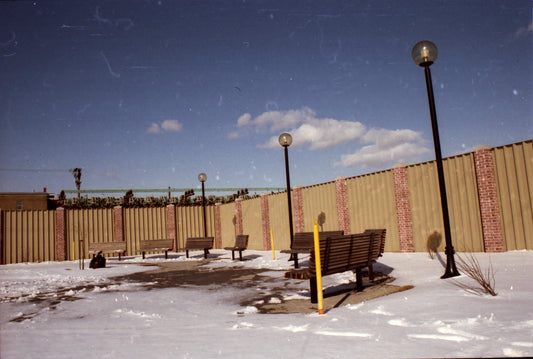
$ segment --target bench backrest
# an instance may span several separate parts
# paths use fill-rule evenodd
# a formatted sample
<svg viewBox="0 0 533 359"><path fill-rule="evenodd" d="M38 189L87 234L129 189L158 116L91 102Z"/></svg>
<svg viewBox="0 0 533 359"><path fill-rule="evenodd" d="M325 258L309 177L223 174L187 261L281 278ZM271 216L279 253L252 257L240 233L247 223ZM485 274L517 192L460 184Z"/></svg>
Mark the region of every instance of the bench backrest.
<svg viewBox="0 0 533 359"><path fill-rule="evenodd" d="M340 236L334 236L319 240L320 248L321 265L322 275L327 275L366 267L378 258L381 242L375 233L367 232L369 233L363 233ZM309 271L312 276L316 273L315 254L312 250L309 262Z"/></svg>
<svg viewBox="0 0 533 359"><path fill-rule="evenodd" d="M386 235L386 229L369 229L365 230L365 233L372 233L376 234L380 241L379 251L379 255L377 256L382 256L384 252L385 243Z"/></svg>
<svg viewBox="0 0 533 359"><path fill-rule="evenodd" d="M190 237L192 238L187 238L186 243L186 249L213 249L214 237Z"/></svg>
<svg viewBox="0 0 533 359"><path fill-rule="evenodd" d="M171 250L173 247L173 240L171 239L159 239L157 240L145 240L140 242L140 247L142 250L159 249L167 249Z"/></svg>
<svg viewBox="0 0 533 359"><path fill-rule="evenodd" d="M235 248L240 249L247 249L248 243L249 235L239 235L236 237L234 249Z"/></svg>
<svg viewBox="0 0 533 359"><path fill-rule="evenodd" d="M88 243L88 247L89 251L101 251L126 251L126 242L103 242L97 243L92 242Z"/></svg>
<svg viewBox="0 0 533 359"><path fill-rule="evenodd" d="M291 249L296 250L304 250L308 249L310 250L314 248L314 232L298 232L294 234L292 246ZM332 236L339 236L344 234L344 231L323 231L318 233L320 239L326 238Z"/></svg>

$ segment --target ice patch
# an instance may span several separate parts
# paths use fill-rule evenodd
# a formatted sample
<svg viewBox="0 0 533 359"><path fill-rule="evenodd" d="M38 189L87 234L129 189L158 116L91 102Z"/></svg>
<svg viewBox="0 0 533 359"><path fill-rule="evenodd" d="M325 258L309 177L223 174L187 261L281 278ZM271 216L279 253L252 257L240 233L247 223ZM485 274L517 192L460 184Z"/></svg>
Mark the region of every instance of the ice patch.
<svg viewBox="0 0 533 359"><path fill-rule="evenodd" d="M388 321L388 324L393 326L406 327L412 327L412 325L407 322L406 322L404 318L399 318L401 319L393 319Z"/></svg>
<svg viewBox="0 0 533 359"><path fill-rule="evenodd" d="M314 333L318 335L332 336L345 337L351 337L368 338L372 337L372 334L366 333L346 332L323 331L315 331Z"/></svg>
<svg viewBox="0 0 533 359"><path fill-rule="evenodd" d="M378 306L377 308L371 311L370 312L370 313L375 314L387 316L392 316L393 314L389 312L385 311L383 306Z"/></svg>
<svg viewBox="0 0 533 359"><path fill-rule="evenodd" d="M408 337L418 339L427 339L442 340L460 342L469 341L469 339L461 336L448 335L428 334L409 334Z"/></svg>
<svg viewBox="0 0 533 359"><path fill-rule="evenodd" d="M483 340L487 340L488 338L484 336L477 335L465 332L465 331L454 329L448 326L444 327L442 327L437 329L439 333L446 334L452 334L456 335L470 339Z"/></svg>
<svg viewBox="0 0 533 359"><path fill-rule="evenodd" d="M526 356L525 353L519 350L517 350L513 348L503 348L503 353L505 356L512 357L522 357Z"/></svg>
<svg viewBox="0 0 533 359"><path fill-rule="evenodd" d="M299 326L289 325L290 326L282 327L275 327L276 329L288 331L295 333L299 332L303 332L307 331L308 325Z"/></svg>
<svg viewBox="0 0 533 359"><path fill-rule="evenodd" d="M270 298L269 303L272 304L279 304L283 302L278 298L276 297L271 297L273 298Z"/></svg>
<svg viewBox="0 0 533 359"><path fill-rule="evenodd" d="M533 342L512 342L511 345L524 347L528 347L533 348Z"/></svg>

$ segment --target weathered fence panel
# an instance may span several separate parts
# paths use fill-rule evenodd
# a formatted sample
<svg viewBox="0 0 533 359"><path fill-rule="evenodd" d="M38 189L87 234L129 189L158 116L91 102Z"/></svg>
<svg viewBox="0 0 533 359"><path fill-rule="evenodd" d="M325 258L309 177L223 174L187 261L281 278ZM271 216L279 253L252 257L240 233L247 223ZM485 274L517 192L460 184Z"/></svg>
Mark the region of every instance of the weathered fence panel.
<svg viewBox="0 0 533 359"><path fill-rule="evenodd" d="M202 206L189 206L179 207L176 207L176 231L177 247L180 252L185 246L185 242L188 237L203 237L204 235L203 211ZM206 206L206 230L207 236L215 236L215 206Z"/></svg>
<svg viewBox="0 0 533 359"><path fill-rule="evenodd" d="M127 255L137 255L140 247L140 240L167 239L167 226L166 207L152 207L150 208L122 208L123 216L124 238L127 243Z"/></svg>
<svg viewBox="0 0 533 359"><path fill-rule="evenodd" d="M350 229L351 233L357 233L374 228L386 228L387 232L385 251L400 251L395 199L393 174L392 170L388 170L371 174L354 177L347 179L347 183L350 215Z"/></svg>
<svg viewBox="0 0 533 359"><path fill-rule="evenodd" d="M243 224L243 234L249 235L248 248L256 250L263 250L262 227L261 202L261 198L255 198L253 199L243 200L241 203L242 208ZM234 243L230 244L231 247Z"/></svg>
<svg viewBox="0 0 533 359"><path fill-rule="evenodd" d="M236 234L236 218L235 209L236 207L234 202L221 205L220 214L221 229L222 243L222 248L227 247L233 246Z"/></svg>
<svg viewBox="0 0 533 359"><path fill-rule="evenodd" d="M318 222L320 231L331 231L339 229L337 217L336 195L334 182L329 182L323 184L302 188L302 192L304 219L304 231L313 231L314 220Z"/></svg>
<svg viewBox="0 0 533 359"><path fill-rule="evenodd" d="M1 211L2 217L2 237L3 241L2 250L2 264L7 264L27 262L32 262L51 261L55 260L55 211L51 210L19 211Z"/></svg>
<svg viewBox="0 0 533 359"><path fill-rule="evenodd" d="M532 213L533 199L533 140L522 142L494 148L494 157L497 176L497 182L502 218L502 226L504 233L506 248L508 250L522 250L524 249L533 250L533 217Z"/></svg>
<svg viewBox="0 0 533 359"><path fill-rule="evenodd" d="M67 259L72 260L80 259L80 256L88 259L88 243L95 243L108 242L113 240L113 209L70 209L66 211L66 232L67 243L66 247Z"/></svg>
<svg viewBox="0 0 533 359"><path fill-rule="evenodd" d="M288 214L287 192L284 192L269 195L268 200L270 224L270 227L273 233L274 241L274 246L276 250L286 249L290 248L290 238ZM292 197L290 202L293 202Z"/></svg>

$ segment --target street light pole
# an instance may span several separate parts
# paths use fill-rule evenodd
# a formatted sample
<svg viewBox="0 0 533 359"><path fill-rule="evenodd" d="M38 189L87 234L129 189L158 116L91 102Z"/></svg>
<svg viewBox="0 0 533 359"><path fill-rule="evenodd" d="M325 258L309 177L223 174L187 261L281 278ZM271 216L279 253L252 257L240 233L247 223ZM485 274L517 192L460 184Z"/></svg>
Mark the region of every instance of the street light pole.
<svg viewBox="0 0 533 359"><path fill-rule="evenodd" d="M438 54L437 48L432 42L426 41L421 41L414 46L412 52L412 57L415 63L424 68L426 84L432 129L437 169L441 202L444 229L444 233L446 246L445 251L447 259L445 273L440 277L443 279L460 275L456 266L454 256L455 251L452 243L448 208L444 174L440 143L434 98L430 67L436 59Z"/></svg>
<svg viewBox="0 0 533 359"><path fill-rule="evenodd" d="M202 188L202 199L203 217L204 237L207 237L206 226L206 217L205 198L205 190L204 183L207 179L207 177L205 173L200 173L198 177L199 181L201 182Z"/></svg>
<svg viewBox="0 0 533 359"><path fill-rule="evenodd" d="M290 243L291 249L293 242L293 223L292 214L291 191L290 182L289 167L288 148L292 143L292 136L288 133L282 133L278 139L280 145L284 148L285 166L286 177L287 195L288 206L289 222L290 239ZM295 255L291 255L291 259L294 258L296 268L298 263L297 254L293 254Z"/></svg>

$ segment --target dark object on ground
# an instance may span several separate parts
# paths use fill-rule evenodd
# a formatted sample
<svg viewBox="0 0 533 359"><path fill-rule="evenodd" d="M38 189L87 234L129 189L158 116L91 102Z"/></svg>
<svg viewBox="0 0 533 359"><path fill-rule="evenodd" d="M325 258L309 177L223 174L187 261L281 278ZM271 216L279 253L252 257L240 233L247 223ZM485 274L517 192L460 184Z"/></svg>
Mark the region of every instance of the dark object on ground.
<svg viewBox="0 0 533 359"><path fill-rule="evenodd" d="M232 252L232 260L235 260L235 251L239 251L239 258L242 262L242 251L247 249L249 235L238 235L235 241L235 245L232 247L226 247L223 249L227 250L231 250Z"/></svg>
<svg viewBox="0 0 533 359"><path fill-rule="evenodd" d="M93 254L93 257L90 262L90 268L94 269L101 268L105 268L106 266L106 260L104 256L103 257L102 252L101 250L95 258Z"/></svg>

